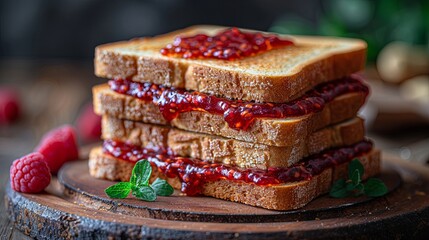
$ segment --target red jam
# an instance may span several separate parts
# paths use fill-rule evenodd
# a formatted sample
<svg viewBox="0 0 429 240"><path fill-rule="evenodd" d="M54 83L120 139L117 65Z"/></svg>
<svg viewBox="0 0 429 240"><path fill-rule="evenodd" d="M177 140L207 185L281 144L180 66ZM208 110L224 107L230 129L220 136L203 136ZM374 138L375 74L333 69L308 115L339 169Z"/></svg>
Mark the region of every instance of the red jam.
<svg viewBox="0 0 429 240"><path fill-rule="evenodd" d="M151 101L158 106L164 118L168 121L170 121L177 117L180 113L192 111L203 111L215 114L219 114L223 115L225 120L231 128L239 130L246 130L256 118L284 118L300 116L321 111L328 102L341 95L353 92L364 92L367 96L369 89L355 76L349 76L349 77L321 84L298 99L287 103L260 103L248 102L237 100L231 100L224 98L220 98L198 92L190 92L182 89L178 89L150 83L139 83L127 80L118 79L109 81L110 88L116 92L138 98L144 101Z"/></svg>
<svg viewBox="0 0 429 240"><path fill-rule="evenodd" d="M258 54L269 50L283 47L293 45L293 41L280 39L277 35L271 34L263 34L259 32L243 32L236 28L231 28L224 31L220 32L213 36L208 36L204 34L198 34L194 36L186 37L176 37L174 42L161 49L161 54L169 56L176 56L189 59L204 58L210 58L226 60L233 60Z"/></svg>
<svg viewBox="0 0 429 240"><path fill-rule="evenodd" d="M182 184L181 190L188 195L195 195L200 194L204 183L224 179L235 181L242 181L248 183L253 183L257 185L266 186L298 181L308 180L319 174L326 169L349 161L366 153L372 149L372 143L366 140L350 146L328 150L322 152L308 157L304 159L300 162L288 168L270 168L266 170L257 169L253 168L243 169L227 165L171 155L166 150L160 149L159 151L147 149L121 142L110 140L105 140L103 144L103 151L107 154L120 159L134 163L141 159L147 159L154 166L168 177L172 178L177 177L181 180Z"/></svg>

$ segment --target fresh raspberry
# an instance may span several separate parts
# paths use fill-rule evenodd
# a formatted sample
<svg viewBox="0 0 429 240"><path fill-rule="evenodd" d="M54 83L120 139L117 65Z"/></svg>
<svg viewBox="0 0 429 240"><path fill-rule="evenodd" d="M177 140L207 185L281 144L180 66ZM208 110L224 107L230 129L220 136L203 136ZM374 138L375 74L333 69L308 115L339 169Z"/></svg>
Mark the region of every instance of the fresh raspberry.
<svg viewBox="0 0 429 240"><path fill-rule="evenodd" d="M7 124L11 123L16 120L19 116L20 112L20 107L19 100L18 96L16 92L10 89L2 88L4 89L0 89L0 124Z"/></svg>
<svg viewBox="0 0 429 240"><path fill-rule="evenodd" d="M10 169L10 180L12 189L19 192L28 193L37 193L42 191L49 185L51 178L50 172L43 155L39 153L35 152L14 161Z"/></svg>
<svg viewBox="0 0 429 240"><path fill-rule="evenodd" d="M78 146L76 140L76 136L74 128L69 125L64 125L64 126L54 129L44 135L41 141L35 151L39 152L44 155L46 161L52 173L57 173L61 166L66 162L72 160L78 159Z"/></svg>
<svg viewBox="0 0 429 240"><path fill-rule="evenodd" d="M94 112L92 103L88 103L88 104L84 106L83 110L80 113L76 124L79 135L83 141L87 142L97 140L99 140L101 135L101 117L95 114Z"/></svg>

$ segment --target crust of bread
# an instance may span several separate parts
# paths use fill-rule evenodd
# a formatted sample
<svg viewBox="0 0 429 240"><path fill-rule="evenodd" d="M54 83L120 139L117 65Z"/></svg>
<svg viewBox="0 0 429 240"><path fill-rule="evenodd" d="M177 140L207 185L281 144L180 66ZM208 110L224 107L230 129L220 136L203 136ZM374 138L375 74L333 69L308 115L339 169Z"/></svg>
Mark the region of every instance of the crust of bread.
<svg viewBox="0 0 429 240"><path fill-rule="evenodd" d="M279 147L299 145L304 138L315 131L323 128L329 125L338 123L356 116L357 112L364 103L366 98L365 94L360 92L344 94L327 103L324 109L320 112L297 117L282 119L276 119L260 118L256 119L246 131L241 131L230 128L224 120L222 115L212 114L200 111L195 111L180 113L178 117L169 122L164 119L157 105L152 102L143 101L127 95L117 93L111 90L107 84L103 84L93 87L93 94L94 111L100 115L109 115L115 118L124 119L148 123L164 125L170 125L183 130L221 136L226 138L230 138L247 142L264 144Z"/></svg>
<svg viewBox="0 0 429 240"><path fill-rule="evenodd" d="M116 140L147 148L170 148L176 154L180 156L202 159L209 161L233 165L245 168L255 168L266 169L269 167L287 167L297 162L308 155L314 154L329 148L354 144L364 139L364 121L360 118L354 118L336 125L330 126L317 131L307 136L302 136L303 139L299 145L284 147L269 146L264 144L252 143L211 135L196 133L164 126L157 125L118 119L105 115L102 117L102 138Z"/></svg>
<svg viewBox="0 0 429 240"><path fill-rule="evenodd" d="M296 209L304 206L313 199L320 195L328 192L333 182L339 178L347 174L347 163L328 169L310 180L270 186L258 186L254 184L248 183L225 180L221 180L213 182L207 182L203 187L203 195L209 196L259 207L276 210L287 210ZM130 177L133 163L114 158L102 153L101 148L93 148L90 154L89 164L90 174L95 177L113 180L128 181ZM370 152L358 158L363 164L365 171L363 179L376 175L380 172L380 152L374 149ZM167 180L175 189L180 189L181 184L178 178L168 178ZM161 172L154 170L152 177L153 179L157 177L165 178Z"/></svg>
<svg viewBox="0 0 429 240"><path fill-rule="evenodd" d="M139 82L149 82L193 90L227 98L263 102L287 102L300 96L320 83L343 77L362 70L365 65L367 44L362 40L328 37L292 36L281 36L293 40L294 45L244 58L236 61L229 61L210 59L185 59L160 55L160 49L173 42L174 38L179 35L183 36L201 33L212 35L226 27L216 26L195 26L151 38L141 38L132 40L101 45L96 48L94 62L96 75L100 77L129 79Z"/></svg>

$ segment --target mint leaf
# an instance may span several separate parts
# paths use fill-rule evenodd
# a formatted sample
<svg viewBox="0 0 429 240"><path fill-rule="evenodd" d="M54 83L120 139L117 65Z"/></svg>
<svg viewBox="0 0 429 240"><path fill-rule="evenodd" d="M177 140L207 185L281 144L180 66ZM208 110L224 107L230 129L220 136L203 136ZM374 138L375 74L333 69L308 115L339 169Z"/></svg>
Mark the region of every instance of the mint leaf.
<svg viewBox="0 0 429 240"><path fill-rule="evenodd" d="M126 198L129 194L131 190L131 184L128 182L120 182L107 188L105 190L106 195L110 197L111 198L116 198L121 199Z"/></svg>
<svg viewBox="0 0 429 240"><path fill-rule="evenodd" d="M349 178L351 178L357 169L361 178L364 174L364 168L362 164L358 159L351 160L348 166L348 174Z"/></svg>
<svg viewBox="0 0 429 240"><path fill-rule="evenodd" d="M156 201L157 195L164 196L169 196L174 193L174 189L164 180L160 179L156 179L153 184L149 187L149 182L152 172L152 168L150 162L146 160L139 160L135 165L132 171L132 174L130 178L130 182L121 182L111 186L105 189L105 193L111 198L126 198L132 190L132 195L139 199L146 201Z"/></svg>
<svg viewBox="0 0 429 240"><path fill-rule="evenodd" d="M133 190L139 188L143 186L148 186L150 177L152 172L152 168L149 161L145 160L139 160L135 165L132 171L132 176L131 174L130 182L133 186Z"/></svg>
<svg viewBox="0 0 429 240"><path fill-rule="evenodd" d="M343 198L348 196L349 194L346 188L346 181L343 179L338 179L333 185L330 191L330 196L336 198Z"/></svg>
<svg viewBox="0 0 429 240"><path fill-rule="evenodd" d="M166 180L158 178L151 184L152 189L153 188L157 195L162 196L168 196L172 195L174 191L173 187L169 184L168 184Z"/></svg>
<svg viewBox="0 0 429 240"><path fill-rule="evenodd" d="M357 185L353 184L350 180L348 183L347 181L346 188L347 191L351 191L355 190L356 186Z"/></svg>
<svg viewBox="0 0 429 240"><path fill-rule="evenodd" d="M388 191L388 190L385 184L379 179L374 178L370 178L364 186L364 191L367 196L373 197L377 197L385 195Z"/></svg>
<svg viewBox="0 0 429 240"><path fill-rule="evenodd" d="M151 187L147 186L144 186L134 189L132 194L137 198L146 201L155 201L157 197L156 193L155 192Z"/></svg>
<svg viewBox="0 0 429 240"><path fill-rule="evenodd" d="M360 171L357 169L355 169L353 173L351 174L353 175L349 175L351 181L354 186L356 186L361 182L361 178Z"/></svg>
<svg viewBox="0 0 429 240"><path fill-rule="evenodd" d="M371 178L364 184L361 183L364 172L364 168L362 164L358 159L354 159L349 163L348 168L349 180L341 179L336 181L333 185L330 191L330 196L337 198L343 198L351 195L358 196L365 194L370 197L376 197L384 195L389 191L386 186L380 179Z"/></svg>

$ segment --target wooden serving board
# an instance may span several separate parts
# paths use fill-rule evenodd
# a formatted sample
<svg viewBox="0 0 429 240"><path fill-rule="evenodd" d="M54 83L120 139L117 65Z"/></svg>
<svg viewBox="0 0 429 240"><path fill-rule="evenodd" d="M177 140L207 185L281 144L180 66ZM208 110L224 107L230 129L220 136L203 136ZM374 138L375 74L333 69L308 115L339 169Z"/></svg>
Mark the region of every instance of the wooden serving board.
<svg viewBox="0 0 429 240"><path fill-rule="evenodd" d="M81 174L89 171L86 163L73 163L65 166L59 175L58 179L61 185L64 186L64 198L71 202L75 202L96 209L101 209L112 212L148 218L170 220L199 222L244 223L279 222L314 219L334 213L348 206L362 203L373 200L364 196L357 198L333 199L326 195L318 198L311 202L306 206L298 210L288 211L274 211L242 204L209 197L189 197L182 194L176 190L172 197L158 197L156 202L143 202L133 197L125 199L110 199L104 194L104 189L113 184L111 181L96 179L87 174ZM401 178L397 172L392 170L385 171L381 178L387 185L391 192L401 184Z"/></svg>
<svg viewBox="0 0 429 240"><path fill-rule="evenodd" d="M326 195L316 199L303 208L292 211L274 211L206 197L186 197L177 192L172 197L159 197L156 202L144 202L131 197L120 200L113 200L105 196L103 190L114 182L92 178L88 172L87 161L79 161L67 164L45 192L40 194L24 194L15 192L8 187L6 191L6 203L9 216L17 228L28 235L39 238L65 239L74 238L84 239L91 238L117 238L220 239L220 238L241 239L327 238L331 239L340 238L423 238L429 235L429 172L427 168L389 158L385 158L381 177L386 183L390 191L385 197L371 199L366 197L342 199L333 199Z"/></svg>

